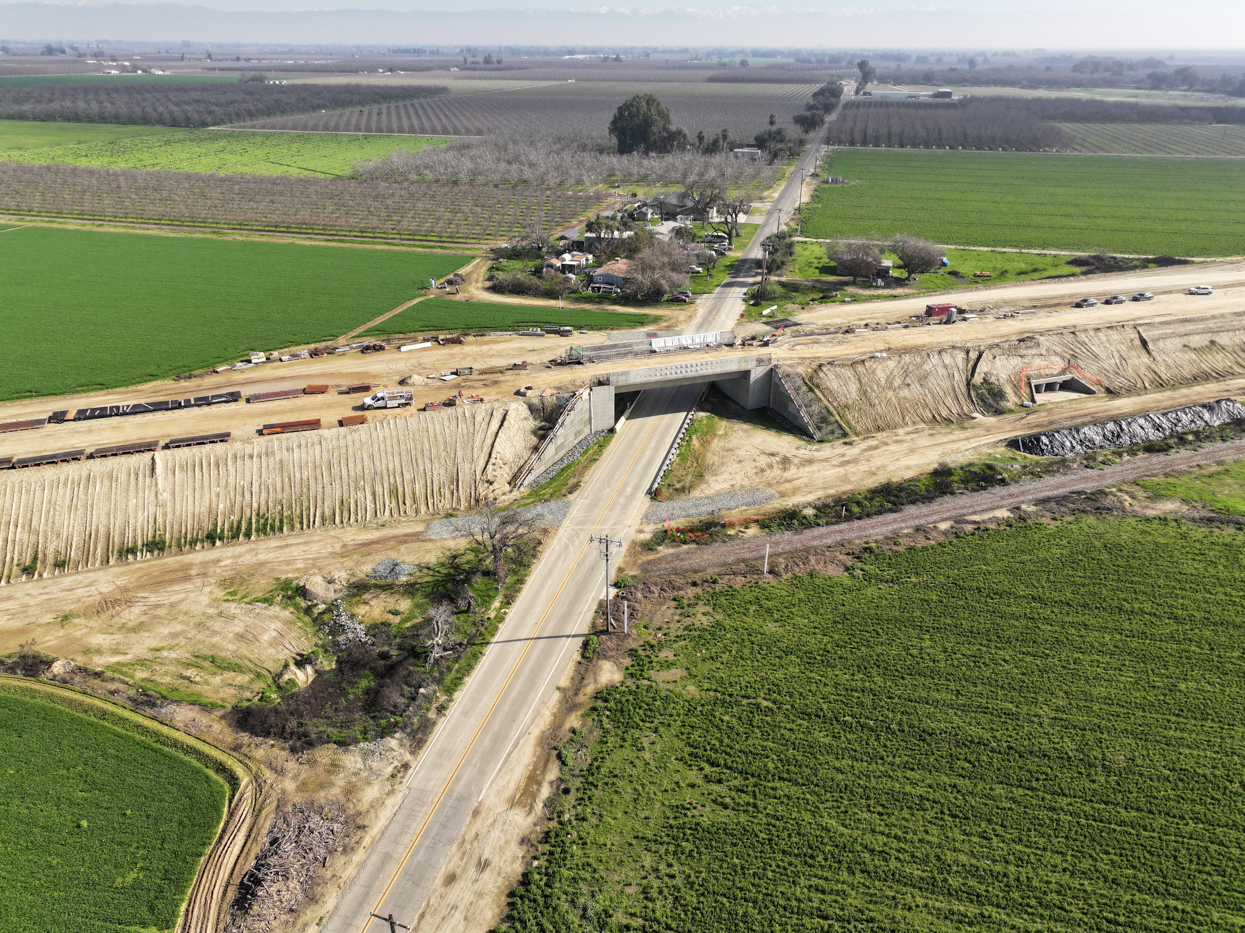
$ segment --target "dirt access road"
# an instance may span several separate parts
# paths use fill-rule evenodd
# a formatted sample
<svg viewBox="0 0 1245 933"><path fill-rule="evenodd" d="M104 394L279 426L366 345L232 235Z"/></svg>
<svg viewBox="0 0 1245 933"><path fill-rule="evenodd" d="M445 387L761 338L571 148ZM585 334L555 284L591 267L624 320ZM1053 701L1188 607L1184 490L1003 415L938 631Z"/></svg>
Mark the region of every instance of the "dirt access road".
<svg viewBox="0 0 1245 933"><path fill-rule="evenodd" d="M949 497L894 513L802 531L750 537L743 541L700 547L686 547L641 563L638 571L651 577L719 569L740 563L764 560L767 547L770 557L811 548L892 535L908 529L994 512L1065 494L1090 490L1210 464L1245 458L1245 440L1237 440L1200 449L1139 457L1105 468L1072 473L1027 483Z"/></svg>

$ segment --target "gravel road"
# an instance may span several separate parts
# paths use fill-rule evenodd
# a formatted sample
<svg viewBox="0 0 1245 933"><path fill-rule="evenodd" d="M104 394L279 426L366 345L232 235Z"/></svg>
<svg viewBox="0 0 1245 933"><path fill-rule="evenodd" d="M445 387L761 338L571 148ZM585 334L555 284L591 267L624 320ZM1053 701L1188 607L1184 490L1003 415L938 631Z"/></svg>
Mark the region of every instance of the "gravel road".
<svg viewBox="0 0 1245 933"><path fill-rule="evenodd" d="M1023 484L946 497L932 503L870 518L796 532L789 532L703 547L687 547L646 561L639 568L643 574L655 576L711 570L748 560L762 560L768 543L771 556L817 547L893 534L901 530L1016 506L1070 493L1094 489L1199 466L1245 458L1245 438L1199 449L1134 458L1117 465L1097 470L1085 470Z"/></svg>
<svg viewBox="0 0 1245 933"><path fill-rule="evenodd" d="M648 507L644 515L644 522L658 522L667 519L681 519L701 517L738 509L758 506L776 498L776 494L768 489L753 487L728 491L714 495L683 499L657 502Z"/></svg>

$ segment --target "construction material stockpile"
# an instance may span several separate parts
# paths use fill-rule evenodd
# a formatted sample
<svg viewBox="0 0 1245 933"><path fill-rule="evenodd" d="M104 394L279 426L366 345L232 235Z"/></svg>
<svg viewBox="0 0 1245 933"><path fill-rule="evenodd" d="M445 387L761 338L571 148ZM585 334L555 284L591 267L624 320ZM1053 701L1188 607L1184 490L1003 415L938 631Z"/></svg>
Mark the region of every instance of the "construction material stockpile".
<svg viewBox="0 0 1245 933"><path fill-rule="evenodd" d="M0 474L0 583L53 573L87 569L138 557L264 535L472 508L481 496L501 495L534 446L533 420L525 404L458 407L432 414L362 425L348 432L305 432L248 444L193 447Z"/></svg>
<svg viewBox="0 0 1245 933"><path fill-rule="evenodd" d="M1226 423L1245 420L1245 407L1234 399L1221 399L1216 401L1111 421L1013 439L1007 445L1029 455L1053 457L1067 457L1098 449L1121 448L1160 440L1190 431L1198 431Z"/></svg>

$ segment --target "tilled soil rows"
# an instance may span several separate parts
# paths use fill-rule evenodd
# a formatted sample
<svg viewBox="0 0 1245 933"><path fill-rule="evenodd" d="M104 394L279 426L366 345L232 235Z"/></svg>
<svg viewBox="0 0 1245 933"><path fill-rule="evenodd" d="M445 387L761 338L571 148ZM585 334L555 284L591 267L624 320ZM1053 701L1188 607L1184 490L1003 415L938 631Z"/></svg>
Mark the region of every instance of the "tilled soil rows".
<svg viewBox="0 0 1245 933"><path fill-rule="evenodd" d="M464 406L350 428L267 438L248 443L158 452L154 454L70 464L0 474L0 583L65 571L75 571L172 550L271 534L470 508L482 497L508 492L510 478L534 447L533 420L525 405Z"/></svg>

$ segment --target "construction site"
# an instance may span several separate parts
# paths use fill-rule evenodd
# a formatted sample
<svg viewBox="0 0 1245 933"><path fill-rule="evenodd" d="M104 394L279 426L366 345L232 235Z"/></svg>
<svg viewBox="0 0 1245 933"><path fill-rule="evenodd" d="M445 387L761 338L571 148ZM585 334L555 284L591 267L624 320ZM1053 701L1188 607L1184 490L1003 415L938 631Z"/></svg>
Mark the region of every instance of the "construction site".
<svg viewBox="0 0 1245 933"><path fill-rule="evenodd" d="M1012 464L1041 460L1017 439L1208 403L1205 425L1236 419L1245 389L1245 263L1218 262L1101 276L1103 289L1153 291L1154 301L1073 310L1084 282L1028 283L961 293L957 315L927 315L925 298L787 307L782 317L690 331L624 331L593 341L566 334L412 335L312 355L315 348L265 348L247 361L183 381L0 405L0 654L33 649L158 688L191 690L223 706L251 701L260 681L303 688L323 674L314 657L324 635L307 621L352 592L367 593L350 604L360 626L388 625L407 608L393 591L365 582L383 559L411 568L429 568L467 541L426 533L429 522L493 507L566 499L565 508L542 513L537 538L547 552L504 624L510 634L488 650L469 685L509 684L529 644L539 644L543 666L515 683L525 699L563 684L566 638L581 638L582 612L528 609L525 602L567 593L593 605L602 568L583 540L621 528L615 571L657 573L641 542L676 515L730 521L785 510L985 457ZM436 811L473 828L409 895L445 928L466 930L497 921L508 887L522 873L526 827L537 824L554 761L541 750L542 724L567 711L549 700L516 736L485 733L477 750L495 751L497 784L474 785L462 804ZM377 818L338 848L324 848L316 882L292 900L298 924L249 925L235 916L230 929L300 929L374 896L368 851L388 851L403 808L436 798L441 764L392 741L305 756L317 789L308 789L278 743L235 738L206 711L187 717L273 769L289 768L283 786L299 800L365 795ZM656 558L704 570L712 549L675 549ZM499 854L495 873L468 872L484 845ZM670 471L681 471L677 496L653 503ZM768 538L750 527L739 544L768 554ZM1186 295L1192 281L1213 283L1213 296ZM404 796L406 768L424 768ZM245 865L218 873L235 885ZM446 719L429 711L429 731ZM939 508L957 515L955 497ZM525 815L510 822L515 799Z"/></svg>

